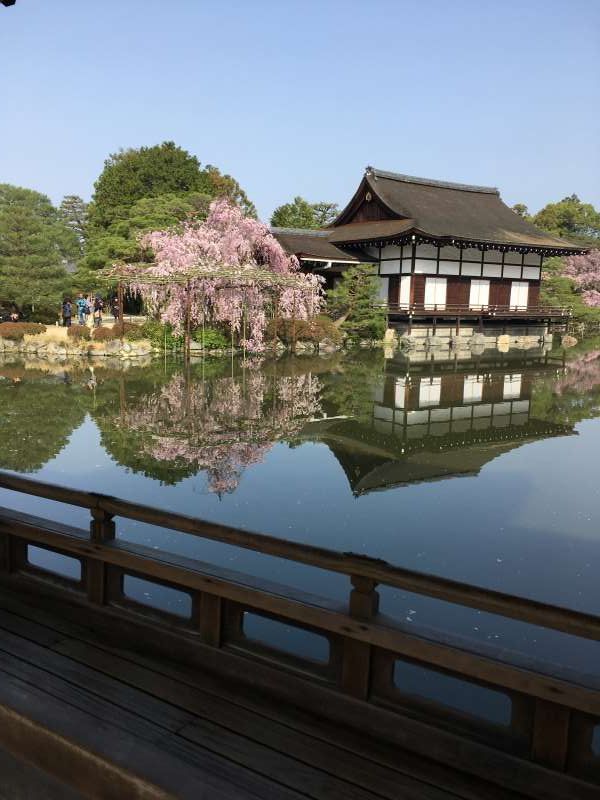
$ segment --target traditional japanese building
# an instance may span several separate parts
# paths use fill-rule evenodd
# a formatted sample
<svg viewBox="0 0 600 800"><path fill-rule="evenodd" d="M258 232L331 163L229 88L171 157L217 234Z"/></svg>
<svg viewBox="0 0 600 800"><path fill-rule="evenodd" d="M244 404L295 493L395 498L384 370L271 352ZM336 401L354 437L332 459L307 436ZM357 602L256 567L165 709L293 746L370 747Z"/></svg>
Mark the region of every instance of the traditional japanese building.
<svg viewBox="0 0 600 800"><path fill-rule="evenodd" d="M586 250L540 230L503 204L497 188L459 184L407 176L368 167L355 194L330 227L318 231L273 229L274 233L288 252L296 254L304 267L329 276L329 285L352 263L371 261L376 264L380 283L380 300L387 305L390 322L435 317L456 319L458 326L460 318L548 320L567 315L568 309L549 308L540 304L540 284L543 259L548 256L578 254Z"/></svg>

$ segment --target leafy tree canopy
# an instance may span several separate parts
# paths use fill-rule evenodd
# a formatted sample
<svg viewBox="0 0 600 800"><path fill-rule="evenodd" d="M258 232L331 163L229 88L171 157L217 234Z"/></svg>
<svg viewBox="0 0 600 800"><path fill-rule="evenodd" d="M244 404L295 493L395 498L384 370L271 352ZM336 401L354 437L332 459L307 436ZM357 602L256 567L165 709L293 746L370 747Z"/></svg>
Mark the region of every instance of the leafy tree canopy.
<svg viewBox="0 0 600 800"><path fill-rule="evenodd" d="M28 306L57 306L70 286L70 279L64 267L65 260L69 258L76 246L75 235L65 224L47 196L34 191L6 184L0 184L0 299Z"/></svg>
<svg viewBox="0 0 600 800"><path fill-rule="evenodd" d="M592 204L582 202L577 195L574 194L555 203L549 203L535 215L530 215L525 204L519 203L513 206L513 211L531 222L540 228L554 235L563 237L576 243L591 244L597 244L600 237L600 214Z"/></svg>
<svg viewBox="0 0 600 800"><path fill-rule="evenodd" d="M301 228L316 229L329 224L335 219L339 212L338 204L325 202L310 203L300 196L296 196L292 202L280 206L276 208L271 218L271 225L276 227Z"/></svg>
<svg viewBox="0 0 600 800"><path fill-rule="evenodd" d="M600 215L591 204L583 202L574 194L556 203L551 203L547 205L533 217L533 222L543 229L560 236L589 238L597 240L600 236Z"/></svg>
<svg viewBox="0 0 600 800"><path fill-rule="evenodd" d="M524 218L529 219L530 217L527 205L522 203L518 203L514 205L513 204L512 209L515 213Z"/></svg>
<svg viewBox="0 0 600 800"><path fill-rule="evenodd" d="M256 217L256 209L235 179L211 165L202 168L197 158L170 141L160 145L122 151L109 157L95 185L95 191L89 210L88 241L84 269L105 267L116 260L138 260L143 256L137 241L139 234L172 226L192 215L205 219L211 199L226 197L237 205L246 216Z"/></svg>

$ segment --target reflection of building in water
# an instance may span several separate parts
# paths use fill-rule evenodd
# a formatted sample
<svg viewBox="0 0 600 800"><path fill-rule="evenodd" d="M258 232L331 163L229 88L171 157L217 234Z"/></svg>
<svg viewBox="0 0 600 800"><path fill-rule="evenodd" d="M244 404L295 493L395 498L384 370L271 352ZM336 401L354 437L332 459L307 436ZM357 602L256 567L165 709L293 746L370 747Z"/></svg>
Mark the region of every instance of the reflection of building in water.
<svg viewBox="0 0 600 800"><path fill-rule="evenodd" d="M408 483L477 474L483 466L497 456L514 448L523 441L573 433L573 426L561 425L531 416L532 383L542 366L532 369L530 361L510 359L494 363L478 359L460 364L411 366L410 372L397 363L388 364L383 382L374 389L372 417L368 423L351 420L326 420L312 424L310 431L305 428L304 434L327 444L344 470L354 492L358 494Z"/></svg>

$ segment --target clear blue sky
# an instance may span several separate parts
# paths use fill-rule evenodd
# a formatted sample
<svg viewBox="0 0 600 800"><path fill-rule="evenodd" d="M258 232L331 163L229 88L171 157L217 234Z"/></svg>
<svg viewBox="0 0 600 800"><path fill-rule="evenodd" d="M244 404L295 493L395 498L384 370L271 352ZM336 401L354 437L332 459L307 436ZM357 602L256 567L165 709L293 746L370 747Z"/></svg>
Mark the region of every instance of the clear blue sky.
<svg viewBox="0 0 600 800"><path fill-rule="evenodd" d="M533 210L573 192L600 208L600 0L362 0L233 0L18 0L13 8L0 7L1 104L0 181L31 187L50 195L56 203L68 192L89 198L106 156L120 148L152 144L170 139L237 178L266 220L275 206L300 194L311 200L348 201L367 165L421 176L498 186L509 205L522 200Z"/></svg>

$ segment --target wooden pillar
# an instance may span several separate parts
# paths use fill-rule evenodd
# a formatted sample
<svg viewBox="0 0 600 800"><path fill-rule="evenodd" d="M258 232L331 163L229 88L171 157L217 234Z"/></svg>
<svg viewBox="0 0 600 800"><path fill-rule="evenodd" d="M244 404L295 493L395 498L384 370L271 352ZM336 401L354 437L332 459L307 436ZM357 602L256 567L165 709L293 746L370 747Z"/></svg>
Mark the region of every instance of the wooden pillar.
<svg viewBox="0 0 600 800"><path fill-rule="evenodd" d="M346 637L344 642L341 683L344 692L360 699L368 699L370 684L371 652L371 644ZM377 584L374 580L360 576L352 576L351 580L353 588L350 594L349 607L350 616L358 620L370 620L378 613L379 605L379 595L376 589Z"/></svg>
<svg viewBox="0 0 600 800"><path fill-rule="evenodd" d="M91 557L86 560L87 576L87 585L88 597L91 602L102 604L106 603L106 564L101 560ZM102 509L91 509L92 519L90 529L90 536L92 545L105 543L115 539L115 524L113 520L113 515L106 512Z"/></svg>

